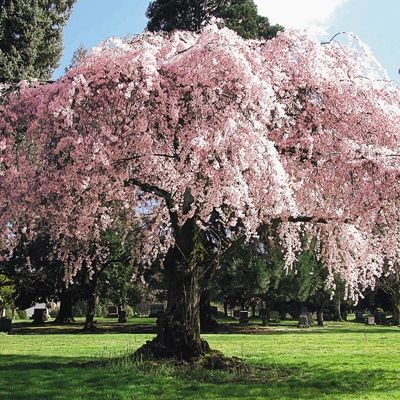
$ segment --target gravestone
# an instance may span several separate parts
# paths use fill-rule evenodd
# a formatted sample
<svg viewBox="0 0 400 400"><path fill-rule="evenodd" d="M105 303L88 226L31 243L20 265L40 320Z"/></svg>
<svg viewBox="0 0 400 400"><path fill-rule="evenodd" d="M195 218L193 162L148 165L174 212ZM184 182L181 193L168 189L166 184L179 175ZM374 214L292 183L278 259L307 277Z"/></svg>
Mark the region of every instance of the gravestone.
<svg viewBox="0 0 400 400"><path fill-rule="evenodd" d="M369 315L365 317L365 324L368 325L376 325L374 316L370 315Z"/></svg>
<svg viewBox="0 0 400 400"><path fill-rule="evenodd" d="M38 325L43 324L44 324L47 318L46 311L48 310L40 308L35 308L34 311L32 318L33 319L33 323Z"/></svg>
<svg viewBox="0 0 400 400"><path fill-rule="evenodd" d="M249 320L248 311L240 311L240 316L239 323L242 325L248 324L249 322Z"/></svg>
<svg viewBox="0 0 400 400"><path fill-rule="evenodd" d="M149 317L157 317L165 312L165 308L163 303L156 303L150 305L150 313Z"/></svg>
<svg viewBox="0 0 400 400"><path fill-rule="evenodd" d="M118 323L125 323L127 322L126 311L124 310L120 310L118 316Z"/></svg>
<svg viewBox="0 0 400 400"><path fill-rule="evenodd" d="M314 324L313 318L313 316L312 312L304 312L300 315L306 315L308 319L308 323L310 327L311 326Z"/></svg>
<svg viewBox="0 0 400 400"><path fill-rule="evenodd" d="M270 314L269 319L271 322L278 323L280 322L280 315L278 311L271 311Z"/></svg>
<svg viewBox="0 0 400 400"><path fill-rule="evenodd" d="M109 318L117 318L118 316L118 308L115 306L109 306L108 308L108 312L106 317Z"/></svg>
<svg viewBox="0 0 400 400"><path fill-rule="evenodd" d="M4 332L9 333L12 329L12 321L10 318L2 317L0 319L0 332Z"/></svg>
<svg viewBox="0 0 400 400"><path fill-rule="evenodd" d="M309 315L305 314L300 314L299 318L298 327L299 328L307 328L311 327L309 316Z"/></svg>
<svg viewBox="0 0 400 400"><path fill-rule="evenodd" d="M356 323L357 322L363 322L365 321L364 317L364 313L361 311L356 311L355 316Z"/></svg>

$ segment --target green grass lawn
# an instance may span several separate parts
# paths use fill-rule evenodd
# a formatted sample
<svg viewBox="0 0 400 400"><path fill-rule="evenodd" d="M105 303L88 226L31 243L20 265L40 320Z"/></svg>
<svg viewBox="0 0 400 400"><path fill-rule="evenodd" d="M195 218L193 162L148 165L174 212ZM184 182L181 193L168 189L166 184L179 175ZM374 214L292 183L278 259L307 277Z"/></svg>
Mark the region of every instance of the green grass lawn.
<svg viewBox="0 0 400 400"><path fill-rule="evenodd" d="M7 400L144 399L269 399L273 400L294 399L318 400L322 399L393 400L400 399L400 329L396 327L370 327L352 323L330 323L324 328L312 328L308 330L298 330L286 325L270 328L267 335L220 334L204 336L213 348L223 351L226 355L241 357L249 363L263 368L253 373L231 373L216 371L201 371L188 367L176 367L166 364L128 362L126 356L153 336L151 334L101 333L95 334L73 333L48 334L38 331L31 334L0 335L0 400Z"/></svg>

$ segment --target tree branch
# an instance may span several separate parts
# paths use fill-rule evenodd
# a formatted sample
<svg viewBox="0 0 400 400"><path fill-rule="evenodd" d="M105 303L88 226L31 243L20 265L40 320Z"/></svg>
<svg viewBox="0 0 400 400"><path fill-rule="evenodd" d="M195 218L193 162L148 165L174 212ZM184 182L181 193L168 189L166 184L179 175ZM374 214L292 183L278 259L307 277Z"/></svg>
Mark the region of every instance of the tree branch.
<svg viewBox="0 0 400 400"><path fill-rule="evenodd" d="M354 222L354 221L348 218L343 219L339 218L319 218L311 216L300 216L292 217L294 216L290 216L285 219L280 218L276 218L272 219L272 222L279 223L285 222L298 223L313 223L328 224L329 222L333 222L335 221L347 224L350 224Z"/></svg>
<svg viewBox="0 0 400 400"><path fill-rule="evenodd" d="M180 230L178 216L177 212L175 210L175 203L171 196L169 192L154 185L149 184L144 182L142 182L135 178L131 178L125 182L125 186L129 186L133 185L139 187L143 191L147 193L151 193L155 195L164 199L166 203L168 210L171 222L172 227L176 235L178 235Z"/></svg>

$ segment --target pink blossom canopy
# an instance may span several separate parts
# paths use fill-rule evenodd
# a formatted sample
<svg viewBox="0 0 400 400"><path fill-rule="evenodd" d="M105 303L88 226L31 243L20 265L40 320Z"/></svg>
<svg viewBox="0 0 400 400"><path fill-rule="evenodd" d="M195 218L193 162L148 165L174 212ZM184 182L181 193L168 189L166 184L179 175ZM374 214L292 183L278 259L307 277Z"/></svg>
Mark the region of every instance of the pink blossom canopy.
<svg viewBox="0 0 400 400"><path fill-rule="evenodd" d="M361 52L335 44L321 45L296 32L279 33L277 38L266 42L243 40L231 31L209 26L200 34L177 32L170 35L144 34L130 41L110 40L94 49L84 62L53 84L20 86L19 93L12 96L1 109L0 166L0 219L4 242L12 243L18 232L34 232L41 220L49 221L52 236L57 239L59 254L69 267L70 278L84 261L89 264L104 251L100 244L101 232L118 224L122 218L141 225L143 233L139 255L149 262L174 244L174 230L192 217L201 229L210 229L210 215L215 212L227 228L240 226L243 234L255 235L260 225L281 220L280 237L287 250L286 261L288 266L293 262L300 245L299 228L318 239L320 255L333 278L337 272L347 281L350 295L355 295L381 273L383 261L399 259L399 230L400 102L399 90L392 84L374 76L368 57Z"/></svg>

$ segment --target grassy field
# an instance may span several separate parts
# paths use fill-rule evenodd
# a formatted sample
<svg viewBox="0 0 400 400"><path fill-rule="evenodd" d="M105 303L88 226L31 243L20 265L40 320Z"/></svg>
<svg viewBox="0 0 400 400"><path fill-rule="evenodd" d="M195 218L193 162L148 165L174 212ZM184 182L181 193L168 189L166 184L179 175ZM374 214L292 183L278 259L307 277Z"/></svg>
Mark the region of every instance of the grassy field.
<svg viewBox="0 0 400 400"><path fill-rule="evenodd" d="M107 330L97 334L63 333L63 328L58 328L58 334L51 334L43 330L25 328L14 335L0 335L0 399L5 400L146 399L259 399L284 400L300 399L317 400L322 399L393 400L400 399L400 329L396 327L369 327L353 323L330 323L324 328L312 328L308 330L297 330L288 323L265 330L265 335L222 334L205 335L211 346L222 351L227 355L241 357L250 364L262 367L250 373L231 373L216 371L203 371L188 367L178 367L167 364L128 362L127 355L153 336L149 334L111 333Z"/></svg>

